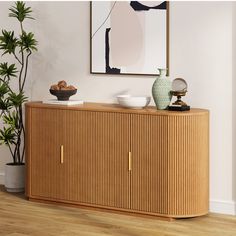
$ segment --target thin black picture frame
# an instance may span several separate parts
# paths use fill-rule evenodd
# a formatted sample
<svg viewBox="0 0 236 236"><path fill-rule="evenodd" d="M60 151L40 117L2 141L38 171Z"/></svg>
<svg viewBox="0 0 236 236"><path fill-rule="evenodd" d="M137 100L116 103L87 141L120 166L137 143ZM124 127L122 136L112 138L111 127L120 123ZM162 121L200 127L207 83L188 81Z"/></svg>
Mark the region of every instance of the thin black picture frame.
<svg viewBox="0 0 236 236"><path fill-rule="evenodd" d="M150 74L132 73L121 73L117 74L101 72L93 72L92 69L92 30L92 2L94 1L90 1L90 74L99 75L103 75L120 76L122 75L127 76L125 75L132 76L156 76L160 74L156 73L158 74ZM170 60L169 55L169 26L170 8L169 4L170 5L169 1L166 1L166 40L166 54L167 76L168 76L170 72L169 63Z"/></svg>

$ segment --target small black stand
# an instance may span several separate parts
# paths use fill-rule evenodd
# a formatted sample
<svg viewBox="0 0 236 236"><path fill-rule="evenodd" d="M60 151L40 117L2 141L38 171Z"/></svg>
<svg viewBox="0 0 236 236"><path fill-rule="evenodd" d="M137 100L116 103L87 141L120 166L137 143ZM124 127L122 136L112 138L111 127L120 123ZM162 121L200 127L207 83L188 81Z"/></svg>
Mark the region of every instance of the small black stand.
<svg viewBox="0 0 236 236"><path fill-rule="evenodd" d="M183 106L179 105L181 106L175 105L170 105L169 107L168 105L168 110L173 111L189 111L190 110L190 106Z"/></svg>

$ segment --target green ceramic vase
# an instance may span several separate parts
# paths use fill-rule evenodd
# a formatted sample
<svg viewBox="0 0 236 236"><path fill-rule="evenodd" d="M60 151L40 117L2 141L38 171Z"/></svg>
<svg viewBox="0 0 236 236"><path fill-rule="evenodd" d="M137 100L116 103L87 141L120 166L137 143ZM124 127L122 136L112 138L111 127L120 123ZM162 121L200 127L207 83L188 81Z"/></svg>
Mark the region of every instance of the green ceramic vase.
<svg viewBox="0 0 236 236"><path fill-rule="evenodd" d="M171 101L172 96L170 92L171 90L172 83L171 81L166 75L167 70L165 69L158 69L159 71L159 75L155 81L152 87L152 95L157 108L158 109L162 110L167 109Z"/></svg>

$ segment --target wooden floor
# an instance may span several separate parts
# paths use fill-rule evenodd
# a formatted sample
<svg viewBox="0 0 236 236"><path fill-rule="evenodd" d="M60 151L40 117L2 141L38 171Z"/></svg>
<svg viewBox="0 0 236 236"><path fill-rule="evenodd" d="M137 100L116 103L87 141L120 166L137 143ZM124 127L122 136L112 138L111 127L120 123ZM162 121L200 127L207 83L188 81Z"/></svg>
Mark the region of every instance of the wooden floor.
<svg viewBox="0 0 236 236"><path fill-rule="evenodd" d="M27 201L22 194L10 194L5 192L2 186L0 188L0 236L49 236L82 236L86 235L93 236L104 236L108 235L123 236L210 236L236 236L236 217L214 214L208 216L196 218L178 220L170 222L154 219L130 216L119 214L109 213L68 207L31 202Z"/></svg>

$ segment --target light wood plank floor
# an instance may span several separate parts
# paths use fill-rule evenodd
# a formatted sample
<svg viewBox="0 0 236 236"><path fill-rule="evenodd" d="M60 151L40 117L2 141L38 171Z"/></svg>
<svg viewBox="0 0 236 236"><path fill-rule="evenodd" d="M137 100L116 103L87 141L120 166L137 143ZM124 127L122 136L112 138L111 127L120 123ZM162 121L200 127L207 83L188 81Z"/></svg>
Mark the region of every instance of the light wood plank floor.
<svg viewBox="0 0 236 236"><path fill-rule="evenodd" d="M0 188L0 236L78 236L105 236L109 235L122 236L205 236L236 236L236 217L214 214L207 216L197 218L178 220L170 222L154 219L130 216L119 214L109 213L77 208L31 202L27 201L22 194L11 194L4 192L2 185Z"/></svg>

